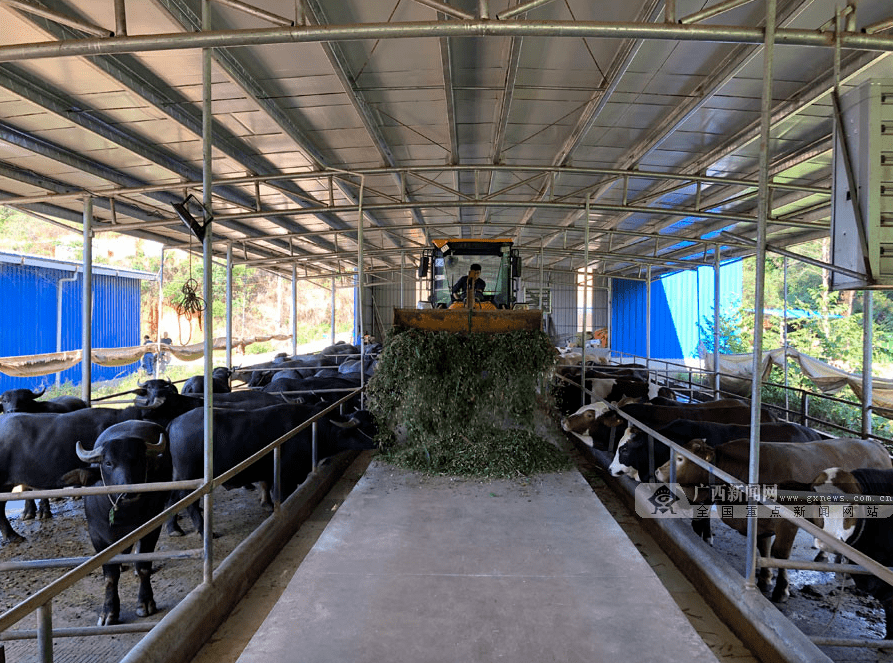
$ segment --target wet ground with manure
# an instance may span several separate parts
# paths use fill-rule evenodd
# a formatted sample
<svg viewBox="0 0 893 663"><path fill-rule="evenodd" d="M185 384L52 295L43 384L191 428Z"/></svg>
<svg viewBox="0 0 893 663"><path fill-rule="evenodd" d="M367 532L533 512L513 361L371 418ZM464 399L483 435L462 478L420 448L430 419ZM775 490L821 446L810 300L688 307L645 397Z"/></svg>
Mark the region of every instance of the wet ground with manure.
<svg viewBox="0 0 893 663"><path fill-rule="evenodd" d="M788 619L809 636L848 639L883 639L885 632L884 610L872 597L857 590L849 578L840 574L799 570L788 570L792 593L787 603L775 604ZM718 522L713 525L714 549L727 559L732 567L743 574L745 564L744 553L745 536ZM839 663L893 663L893 649L880 649L864 647L819 647L828 657ZM790 558L812 561L818 552L813 546L813 538L800 530Z"/></svg>

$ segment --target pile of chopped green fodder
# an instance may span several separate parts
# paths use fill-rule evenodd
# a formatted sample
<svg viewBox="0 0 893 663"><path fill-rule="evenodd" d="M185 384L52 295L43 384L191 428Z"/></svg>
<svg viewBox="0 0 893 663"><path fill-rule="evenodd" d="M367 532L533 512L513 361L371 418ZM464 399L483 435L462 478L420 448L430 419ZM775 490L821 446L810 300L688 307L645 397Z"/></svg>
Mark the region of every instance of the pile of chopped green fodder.
<svg viewBox="0 0 893 663"><path fill-rule="evenodd" d="M540 332L520 331L497 334L462 334L393 329L389 334L367 390L369 407L379 423L379 442L386 460L407 468L432 474L483 477L509 477L556 471L570 467L570 461L560 449L532 432L538 386L554 365L556 352L547 335ZM399 443L393 433L401 431Z"/></svg>

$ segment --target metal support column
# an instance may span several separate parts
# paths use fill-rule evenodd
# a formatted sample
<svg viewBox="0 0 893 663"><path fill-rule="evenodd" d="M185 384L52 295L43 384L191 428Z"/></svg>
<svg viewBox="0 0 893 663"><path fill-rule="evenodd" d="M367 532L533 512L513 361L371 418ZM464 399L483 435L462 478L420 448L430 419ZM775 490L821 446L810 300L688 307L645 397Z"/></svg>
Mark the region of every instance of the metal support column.
<svg viewBox="0 0 893 663"><path fill-rule="evenodd" d="M158 378L160 365L162 357L162 347L160 342L162 333L161 327L163 311L163 306L164 264L165 248L163 245L161 249L160 265L158 279L159 289L157 307L156 349L155 353L154 372L154 378Z"/></svg>
<svg viewBox="0 0 893 663"><path fill-rule="evenodd" d="M359 308L358 325L360 356L360 386L362 390L360 394L360 408L365 408L365 343L366 329L363 323L364 311L364 242L363 235L364 217L363 210L364 178L360 175L360 184L358 194L357 238L358 244L358 304Z"/></svg>
<svg viewBox="0 0 893 663"><path fill-rule="evenodd" d="M226 250L226 300L225 323L226 353L226 366L231 369L233 365L232 355L233 347L232 337L233 333L232 317L233 311L233 257L232 242L228 242Z"/></svg>
<svg viewBox="0 0 893 663"><path fill-rule="evenodd" d="M538 309L545 315L544 306L544 243L541 238L541 244L540 253L538 258L539 266L539 304ZM548 334L548 329L546 316L542 314L542 330Z"/></svg>
<svg viewBox="0 0 893 663"><path fill-rule="evenodd" d="M713 333L714 399L719 400L721 396L720 353L720 341L721 337L720 320L720 301L721 279L720 269L721 267L721 252L720 245L716 243L714 253L714 326Z"/></svg>
<svg viewBox="0 0 893 663"><path fill-rule="evenodd" d="M590 210L590 204L591 194L587 193L585 204L584 245L583 293L583 314L581 334L581 405L585 403L585 393L584 391L586 383L586 332L587 328L586 313L586 306L588 301L589 273Z"/></svg>
<svg viewBox="0 0 893 663"><path fill-rule="evenodd" d="M748 483L757 486L759 479L759 453L762 368L762 350L766 241L766 224L769 213L769 189L768 174L771 122L773 66L776 16L776 0L767 0L766 9L764 56L759 163L759 172L757 228L755 260L754 327L751 398L751 426ZM748 517L745 579L745 586L749 589L756 589L756 551L757 519Z"/></svg>
<svg viewBox="0 0 893 663"><path fill-rule="evenodd" d="M84 272L82 306L82 368L81 397L87 404L91 405L92 367L92 247L93 197L88 197L84 200L83 223L83 268Z"/></svg>
<svg viewBox="0 0 893 663"><path fill-rule="evenodd" d="M608 347L612 347L614 338L613 325L613 279L607 279L607 326L608 330L607 334L608 342Z"/></svg>
<svg viewBox="0 0 893 663"><path fill-rule="evenodd" d="M784 406L787 413L789 409L788 374L788 336L787 329L788 325L787 321L788 311L788 256L783 256L783 309L782 332L783 357L784 387Z"/></svg>
<svg viewBox="0 0 893 663"><path fill-rule="evenodd" d="M297 355L297 337L298 333L297 314L297 268L294 263L292 266L291 291L291 320L292 356Z"/></svg>
<svg viewBox="0 0 893 663"><path fill-rule="evenodd" d="M871 290L864 290L863 295L863 330L862 403L862 425L861 429L863 438L867 438L872 433L873 389L873 359L872 355L873 337L873 294Z"/></svg>
<svg viewBox="0 0 893 663"><path fill-rule="evenodd" d="M37 608L37 636L39 652L41 663L53 663L53 643L52 620L52 599Z"/></svg>
<svg viewBox="0 0 893 663"><path fill-rule="evenodd" d="M202 50L202 76L203 98L202 104L203 186L203 203L205 210L204 240L203 245L204 347L204 481L209 484L214 477L213 456L213 393L211 376L213 371L212 233L210 218L212 201L212 95L211 82L212 52L209 47ZM206 584L213 580L213 499L210 492L203 497L204 521L203 543L204 551L203 579ZM202 31L211 31L210 10L210 0L202 0Z"/></svg>
<svg viewBox="0 0 893 663"><path fill-rule="evenodd" d="M646 351L646 368L650 376L651 366L651 334L652 284L652 266L648 264L646 278L646 304L645 329Z"/></svg>

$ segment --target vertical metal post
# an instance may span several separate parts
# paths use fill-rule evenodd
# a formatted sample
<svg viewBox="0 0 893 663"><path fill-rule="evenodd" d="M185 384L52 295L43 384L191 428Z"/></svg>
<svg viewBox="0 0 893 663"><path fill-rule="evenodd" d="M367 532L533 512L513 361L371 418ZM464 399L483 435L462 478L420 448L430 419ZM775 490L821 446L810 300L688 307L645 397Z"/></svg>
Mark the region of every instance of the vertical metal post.
<svg viewBox="0 0 893 663"><path fill-rule="evenodd" d="M721 266L721 251L719 243L715 244L714 259L714 318L713 341L714 387L714 399L719 400L721 396L720 350L721 333L720 324L720 320Z"/></svg>
<svg viewBox="0 0 893 663"><path fill-rule="evenodd" d="M364 323L364 268L363 263L364 257L363 234L363 215L361 209L358 218L358 228L357 237L358 241L357 254L357 302L358 312L356 316L355 324L357 340L362 339L365 332Z"/></svg>
<svg viewBox="0 0 893 663"><path fill-rule="evenodd" d="M207 213L205 217L203 251L203 290L205 305L203 313L204 323L204 458L204 481L209 484L214 477L213 456L213 393L211 377L213 370L212 231L210 217L212 198L212 94L211 83L212 51L208 47L202 50L202 86L203 90L202 111L203 181L203 204ZM203 543L204 550L203 579L206 584L213 580L213 498L210 492L203 497L204 522ZM202 0L202 30L207 31L211 30L210 0Z"/></svg>
<svg viewBox="0 0 893 663"><path fill-rule="evenodd" d="M317 471L318 459L318 422L314 421L311 425L312 447L311 456L313 473Z"/></svg>
<svg viewBox="0 0 893 663"><path fill-rule="evenodd" d="M646 351L646 369L650 375L651 365L651 332L652 286L652 266L648 264L646 279L646 310L645 329Z"/></svg>
<svg viewBox="0 0 893 663"><path fill-rule="evenodd" d="M154 364L154 374L156 378L158 377L160 361L162 357L162 346L160 341L162 332L161 327L162 323L163 307L164 265L165 247L162 245L158 279L159 289L157 307L157 317L156 342L156 358Z"/></svg>
<svg viewBox="0 0 893 663"><path fill-rule="evenodd" d="M233 349L232 337L233 333L232 319L233 307L233 255L232 242L228 242L226 249L226 300L225 323L226 351L226 366L231 369L233 365L232 355Z"/></svg>
<svg viewBox="0 0 893 663"><path fill-rule="evenodd" d="M759 481L759 454L762 366L762 351L766 240L766 222L770 212L769 203L768 168L770 143L776 7L776 0L767 0L766 8L763 79L761 111L761 130L759 160L759 176L758 197L755 288L754 299L754 342L752 363L751 426L748 483L756 486ZM745 586L749 589L756 589L757 523L756 518L747 518L746 579Z"/></svg>
<svg viewBox="0 0 893 663"><path fill-rule="evenodd" d="M787 323L788 301L788 257L784 255L783 262L783 313L782 330L783 352L784 392L784 405L786 413L786 419L789 408L788 377L788 344Z"/></svg>
<svg viewBox="0 0 893 663"><path fill-rule="evenodd" d="M273 459L274 467L272 493L272 499L274 511L278 511L280 507L282 494L281 485L281 463L282 455L281 444L273 450Z"/></svg>
<svg viewBox="0 0 893 663"><path fill-rule="evenodd" d="M114 0L114 10L116 26L115 32L115 36L127 36L126 19L125 0Z"/></svg>
<svg viewBox="0 0 893 663"><path fill-rule="evenodd" d="M608 279L607 283L608 287L607 298L607 303L608 311L607 309L608 345L609 347L613 345L613 315L612 317L613 309L613 279Z"/></svg>
<svg viewBox="0 0 893 663"><path fill-rule="evenodd" d="M872 432L873 390L873 359L872 355L873 337L873 292L867 289L863 291L863 335L862 398L862 425L861 429L863 438L867 438Z"/></svg>
<svg viewBox="0 0 893 663"><path fill-rule="evenodd" d="M363 305L364 299L364 242L363 235L364 215L363 211L364 177L360 175L360 184L358 194L358 276L358 286L359 319L360 373L360 408L365 408L365 340L366 330L363 324L364 309Z"/></svg>
<svg viewBox="0 0 893 663"><path fill-rule="evenodd" d="M544 296L544 242L541 238L541 246L539 258L539 289L540 293L539 298L539 307L541 311L543 310Z"/></svg>
<svg viewBox="0 0 893 663"><path fill-rule="evenodd" d="M335 277L331 277L331 310L330 333L330 344L334 345L336 332L336 292Z"/></svg>
<svg viewBox="0 0 893 663"><path fill-rule="evenodd" d="M93 197L88 197L84 200L83 223L83 265L84 273L82 303L82 376L81 391L83 400L90 406L91 403L92 369L92 247Z"/></svg>
<svg viewBox="0 0 893 663"><path fill-rule="evenodd" d="M581 405L585 403L585 393L584 391L586 383L586 332L587 328L586 307L588 301L589 273L590 207L591 194L587 193L585 204L584 245L583 296L583 315L581 336Z"/></svg>
<svg viewBox="0 0 893 663"><path fill-rule="evenodd" d="M52 600L51 600L37 608L38 632L37 636L41 663L53 663L53 644L52 621Z"/></svg>
<svg viewBox="0 0 893 663"><path fill-rule="evenodd" d="M63 295L65 283L76 283L78 279L78 271L76 268L71 276L61 278L56 281L56 340L55 351L60 354L63 350L62 345ZM61 383L61 371L55 373L55 383L58 388Z"/></svg>
<svg viewBox="0 0 893 663"><path fill-rule="evenodd" d="M291 293L291 325L292 347L292 356L297 355L297 337L298 333L297 316L297 268L294 263L292 266Z"/></svg>

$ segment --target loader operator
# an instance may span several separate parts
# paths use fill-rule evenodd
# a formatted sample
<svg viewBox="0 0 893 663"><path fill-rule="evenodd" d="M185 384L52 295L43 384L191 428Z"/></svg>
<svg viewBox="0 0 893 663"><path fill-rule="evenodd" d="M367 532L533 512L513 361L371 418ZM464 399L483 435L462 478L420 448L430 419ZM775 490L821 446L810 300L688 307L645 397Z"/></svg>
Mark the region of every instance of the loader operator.
<svg viewBox="0 0 893 663"><path fill-rule="evenodd" d="M474 293L474 300L479 301L483 300L483 292L485 288L485 281L480 278L481 268L480 264L475 263L470 266L468 275L460 277L453 286L451 291L455 301L464 303L468 295L469 283Z"/></svg>

